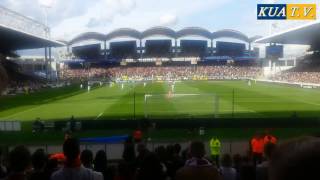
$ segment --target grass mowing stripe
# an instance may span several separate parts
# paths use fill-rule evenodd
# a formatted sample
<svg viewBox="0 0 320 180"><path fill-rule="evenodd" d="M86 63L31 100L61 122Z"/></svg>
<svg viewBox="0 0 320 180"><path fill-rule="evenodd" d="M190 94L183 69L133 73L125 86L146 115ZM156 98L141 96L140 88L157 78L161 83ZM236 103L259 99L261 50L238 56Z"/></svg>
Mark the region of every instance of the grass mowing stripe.
<svg viewBox="0 0 320 180"><path fill-rule="evenodd" d="M166 83L147 83L147 85L139 84L135 86L125 83L123 90L119 84L112 88L106 86L95 89L88 93L84 90L80 91L78 86L72 87L66 89L56 89L45 92L40 92L39 94L21 95L16 97L4 98L0 98L0 117L2 117L24 121L33 120L39 116L42 120L60 120L69 119L73 114L77 118L90 119L94 120L102 112L104 113L97 119L102 119L102 117L119 119L124 118L132 118L134 109L133 94L136 93L135 109L137 118L144 118L144 94L163 94L162 100L154 99L150 105L150 112L153 117L160 116L163 118L167 115L169 119L174 115L191 115L196 118L202 114L209 114L204 111L211 108L211 100L190 98L185 97L180 99L174 97L170 100L166 95L171 87ZM232 109L232 89L235 89L235 117L289 117L294 112L298 112L299 116L306 117L316 117L320 115L320 91L263 83L253 84L249 87L245 81L185 81L176 83L175 88L177 94L217 94L219 97L219 109L220 117L231 117Z"/></svg>
<svg viewBox="0 0 320 180"><path fill-rule="evenodd" d="M66 97L74 96L81 93L77 85L73 85L73 86L54 89L45 89L39 92L33 93L27 95L23 94L15 96L0 96L0 117L5 117L13 114L20 111L24 111L25 110L33 107L37 105L46 104L49 102L57 101Z"/></svg>
<svg viewBox="0 0 320 180"><path fill-rule="evenodd" d="M199 85L197 82L193 83L188 82L184 83L185 85L190 86L198 90L198 92L203 93L211 93L216 94L219 98L219 110L218 114L223 115L222 111L223 112L229 112L229 116L233 115L232 114L232 89L234 88L227 88L223 87L223 86L225 82L221 81L213 84L209 84L211 83ZM235 100L234 112L235 114L238 112L248 112L256 114L254 115L256 116L261 117L265 116L263 114L251 108L245 107L247 106L243 106L239 105ZM229 94L225 93L229 91L230 92ZM223 91L220 90L223 89Z"/></svg>
<svg viewBox="0 0 320 180"><path fill-rule="evenodd" d="M20 119L23 118L27 117L30 114L36 114L34 117L29 119L29 120L33 120L37 117L41 118L42 120L41 114L50 113L56 113L58 118L58 115L62 114L57 111L61 110L59 108L59 106L65 106L69 104L64 102L68 102L69 100L76 99L83 97L85 97L89 95L87 92L82 90L83 91L75 91L77 92L71 94L71 96L66 97L63 99L57 99L53 100L47 99L48 103L39 105L32 108L28 109L24 111L19 112L6 117L0 119L10 120L14 120L20 118ZM94 88L90 93L92 92L93 93L99 89L100 88ZM65 118L70 118L72 114ZM72 106L77 106L73 104L69 106L71 107ZM52 110L48 110L51 109L48 107L53 107ZM60 105L59 103L60 101Z"/></svg>
<svg viewBox="0 0 320 180"><path fill-rule="evenodd" d="M261 98L265 99L268 98L275 103L267 105L263 104L259 105L255 103L249 103L237 102L243 104L247 106L253 107L255 109L259 112L266 111L273 111L273 107L280 109L287 110L290 115L292 112L310 108L314 109L314 106L309 106L313 104L302 105L298 98L295 98L296 95L292 93L297 93L304 90L303 89L294 87L287 87L273 84L267 87L265 83L258 83L249 87L245 85L237 86L236 93L236 103L239 98L244 99L252 98L261 99ZM231 88L235 85L232 83L227 83L223 85ZM313 93L320 93L317 91L313 91ZM240 83L246 84L241 81L237 83ZM307 97L302 97L303 99ZM287 92L284 94L282 93ZM300 92L303 94L305 93ZM312 101L312 99L309 100Z"/></svg>
<svg viewBox="0 0 320 180"><path fill-rule="evenodd" d="M129 114L134 114L130 112L132 103L132 97L134 90L134 86L131 84L126 84L123 89L122 89L120 85L117 85L109 90L112 92L116 93L118 96L116 100L117 101L115 101L107 107L105 109L102 117L106 118L107 117L111 117L115 115L122 116L119 114L124 114L122 115L126 116ZM122 113L117 113L120 112Z"/></svg>

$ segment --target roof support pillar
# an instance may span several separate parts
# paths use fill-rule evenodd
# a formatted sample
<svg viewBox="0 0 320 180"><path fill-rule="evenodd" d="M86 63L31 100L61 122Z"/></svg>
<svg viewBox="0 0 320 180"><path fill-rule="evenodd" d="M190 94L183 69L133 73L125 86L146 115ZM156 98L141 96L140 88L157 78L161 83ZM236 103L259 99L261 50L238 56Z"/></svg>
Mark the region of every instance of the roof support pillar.
<svg viewBox="0 0 320 180"><path fill-rule="evenodd" d="M51 52L52 48L50 47L48 48L49 54L49 66L48 64L49 68L48 70L49 72L49 77L51 81L52 75L52 50Z"/></svg>
<svg viewBox="0 0 320 180"><path fill-rule="evenodd" d="M174 56L177 57L178 55L178 39L175 38L174 52Z"/></svg>
<svg viewBox="0 0 320 180"><path fill-rule="evenodd" d="M48 79L48 51L46 46L45 49L45 69L46 75L46 79Z"/></svg>
<svg viewBox="0 0 320 180"><path fill-rule="evenodd" d="M211 44L210 55L212 56L214 53L213 40L212 38L211 40Z"/></svg>
<svg viewBox="0 0 320 180"><path fill-rule="evenodd" d="M143 53L142 40L143 39L139 39L139 55L141 59L143 55Z"/></svg>
<svg viewBox="0 0 320 180"><path fill-rule="evenodd" d="M104 40L104 60L108 59L107 58L107 42L108 41Z"/></svg>

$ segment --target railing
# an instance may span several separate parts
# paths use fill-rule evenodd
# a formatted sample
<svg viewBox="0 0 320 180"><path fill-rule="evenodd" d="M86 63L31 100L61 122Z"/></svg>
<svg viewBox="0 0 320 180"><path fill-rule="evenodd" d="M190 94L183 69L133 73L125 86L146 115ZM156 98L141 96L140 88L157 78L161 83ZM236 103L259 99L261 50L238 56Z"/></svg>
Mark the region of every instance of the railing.
<svg viewBox="0 0 320 180"><path fill-rule="evenodd" d="M122 155L124 148L123 143L113 143L115 144L99 143L96 144L92 143L82 143L80 147L81 151L86 149L91 150L94 154L100 150L104 150L107 154L108 160L118 160L122 159ZM221 154L227 153L232 155L237 154L246 155L249 149L248 141L242 140L221 140ZM27 145L28 149L33 153L38 149L42 149L49 154L59 153L63 150L62 145L45 144L39 145ZM175 143L179 143L184 151L189 145L189 142L185 141L172 142L166 141L150 141L145 144L149 150L153 151L159 146L166 146ZM209 142L204 140L206 152L209 157L210 148L209 150ZM15 146L9 146L7 151L11 151Z"/></svg>
<svg viewBox="0 0 320 180"><path fill-rule="evenodd" d="M17 131L21 131L21 122L17 121L0 121L0 132L8 132Z"/></svg>
<svg viewBox="0 0 320 180"><path fill-rule="evenodd" d="M50 34L49 33L50 31L48 27L41 23L17 13L4 7L0 6L0 25L15 29L32 35L44 38L49 38Z"/></svg>

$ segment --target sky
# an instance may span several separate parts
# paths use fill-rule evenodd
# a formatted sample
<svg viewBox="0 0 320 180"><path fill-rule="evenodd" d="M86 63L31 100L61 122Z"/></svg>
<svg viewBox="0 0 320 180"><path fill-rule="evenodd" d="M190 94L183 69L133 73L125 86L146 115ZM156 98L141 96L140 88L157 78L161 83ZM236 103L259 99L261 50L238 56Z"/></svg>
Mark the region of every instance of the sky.
<svg viewBox="0 0 320 180"><path fill-rule="evenodd" d="M234 29L242 32L250 37L257 35L265 36L270 33L269 25L271 21L265 21L257 20L256 13L256 5L262 3L313 3L320 4L320 0L224 0L0 0L0 5L37 20L41 22L45 22L45 11L47 12L48 24L51 29L51 34L52 38L62 40L69 40L81 33L91 31L100 32L105 34L115 29L127 27L136 29L142 31L154 26L166 26L176 30L186 27L193 27L195 26L205 28L212 32L223 29ZM277 21L272 31L277 32L306 22L307 21Z"/></svg>

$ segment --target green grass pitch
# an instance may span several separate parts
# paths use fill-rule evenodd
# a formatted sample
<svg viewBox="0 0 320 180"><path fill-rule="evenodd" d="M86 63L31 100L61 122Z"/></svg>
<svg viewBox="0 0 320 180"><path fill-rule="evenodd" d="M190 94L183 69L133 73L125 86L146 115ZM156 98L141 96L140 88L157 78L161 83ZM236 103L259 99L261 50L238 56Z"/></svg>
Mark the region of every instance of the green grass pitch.
<svg viewBox="0 0 320 180"><path fill-rule="evenodd" d="M149 83L145 86L141 83L125 83L123 90L120 84L116 84L113 88L106 85L96 87L89 92L80 89L78 85L56 89L49 89L37 93L26 95L20 95L12 97L0 97L0 120L34 121L38 116L41 120L68 120L72 115L77 119L87 119L98 120L111 118L128 119L132 118L134 114L134 109L137 118L143 118L147 112L149 118L155 117L168 118L183 116L188 116L197 117L218 115L220 117L231 117L234 108L234 117L290 117L295 112L301 117L316 117L320 115L320 90L316 89L307 89L282 85L258 82L253 82L250 87L246 81L188 81L184 82L177 82L174 88L175 94L195 94L195 96L166 96L172 87L167 82L161 82ZM147 104L145 101L145 94L154 95L147 99ZM218 102L213 98L218 96ZM217 111L214 109L218 106ZM235 93L233 97L233 89Z"/></svg>

